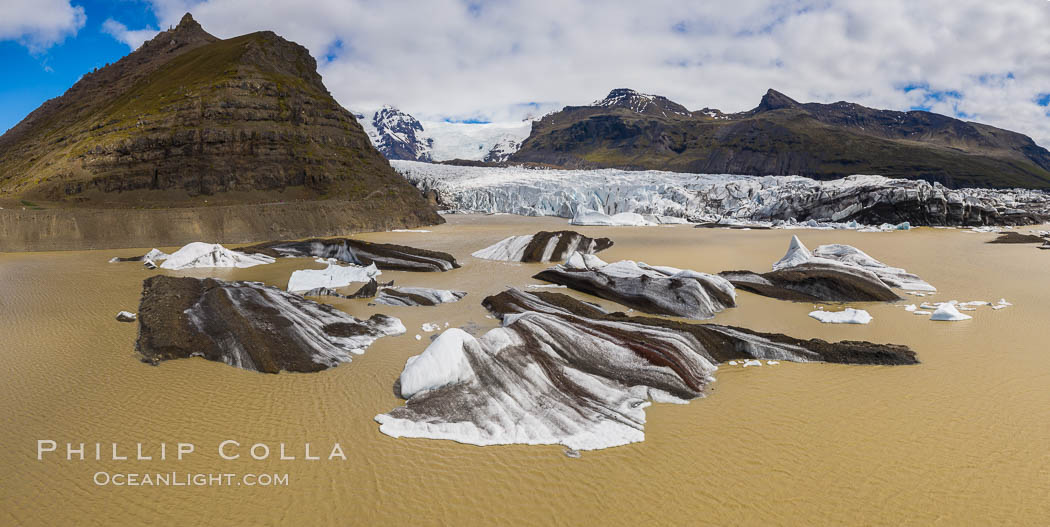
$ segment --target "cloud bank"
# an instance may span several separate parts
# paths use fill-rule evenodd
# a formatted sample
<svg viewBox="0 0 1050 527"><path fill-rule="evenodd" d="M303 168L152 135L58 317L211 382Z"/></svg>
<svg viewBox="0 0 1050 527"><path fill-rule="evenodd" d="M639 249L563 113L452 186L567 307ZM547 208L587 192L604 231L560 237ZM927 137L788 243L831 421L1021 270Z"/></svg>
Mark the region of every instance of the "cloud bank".
<svg viewBox="0 0 1050 527"><path fill-rule="evenodd" d="M103 32L112 36L119 41L127 45L130 49L135 50L139 48L144 42L153 38L159 31L149 27L138 30L131 30L121 23L111 18L105 21L102 26Z"/></svg>
<svg viewBox="0 0 1050 527"><path fill-rule="evenodd" d="M365 109L391 103L423 119L510 120L569 104L584 104L604 96L611 88L624 87L664 95L692 109L711 107L730 112L753 108L769 87L805 102L847 100L868 106L903 110L921 108L1020 131L1050 147L1050 2L1042 0L878 0L736 0L729 2L542 0L377 2L370 0L315 0L308 5L272 0L153 0L152 6L162 27L173 24L189 10L206 29L223 38L267 28L308 47L318 61L327 86L344 106ZM139 39L114 30L130 46Z"/></svg>
<svg viewBox="0 0 1050 527"><path fill-rule="evenodd" d="M0 40L14 40L26 47L32 53L37 54L77 33L85 24L86 16L82 7L72 5L66 0L4 0L0 5Z"/></svg>

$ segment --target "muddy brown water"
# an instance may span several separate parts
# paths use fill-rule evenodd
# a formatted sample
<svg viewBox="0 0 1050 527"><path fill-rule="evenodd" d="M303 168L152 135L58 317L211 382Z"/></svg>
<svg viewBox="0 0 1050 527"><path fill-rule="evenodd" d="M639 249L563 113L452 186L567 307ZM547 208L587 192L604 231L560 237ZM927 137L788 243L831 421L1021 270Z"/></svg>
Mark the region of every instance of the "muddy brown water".
<svg viewBox="0 0 1050 527"><path fill-rule="evenodd" d="M139 361L133 348L137 325L115 322L117 310L137 310L141 281L152 274L136 263L107 264L109 257L142 254L140 250L0 254L0 410L1 524L270 524L631 525L676 524L792 525L803 524L927 525L1046 524L1050 513L1050 253L1027 245L988 245L994 235L935 229L888 233L711 230L677 226L634 228L578 227L586 235L611 237L617 244L600 255L607 261L631 259L710 272L731 269L765 270L783 254L793 233L811 248L824 243L849 243L888 263L918 274L940 289L930 300L1007 300L1015 305L996 311L981 306L970 321L937 323L904 311L901 305L859 304L875 317L868 326L824 325L806 316L814 305L776 301L741 292L738 306L715 317L714 322L825 340L858 339L906 344L918 352L922 365L896 368L797 363L745 368L722 366L707 397L685 405L656 404L647 410L646 441L569 458L560 446L470 446L447 441L391 438L381 434L372 417L401 404L391 389L407 358L422 351L432 334L419 329L424 322L494 327L479 301L507 286L525 286L544 265L488 262L469 254L509 235L566 228L565 219L506 216L453 216L427 233L373 233L359 237L449 251L465 265L449 273L382 273L399 284L467 290L464 301L435 307L368 307L364 300L335 300L330 303L360 318L378 312L400 317L409 330L404 336L381 339L353 362L320 373L265 375L195 358L150 366ZM288 474L287 486L98 486L93 481L97 472ZM193 270L173 274L263 281L283 288L293 269L322 266L305 259L282 259L275 264L240 270ZM156 458L162 441L170 453L178 442L194 443L196 451L182 460L114 461L107 456L112 442L133 458L136 442ZM65 443L102 443L103 460L65 460ZM337 441L348 459L302 460L305 442L325 458ZM238 461L219 458L218 443L230 439L242 444ZM37 440L56 440L60 451L36 460ZM263 442L275 451L264 461L250 459L248 447ZM281 442L296 460L276 459Z"/></svg>

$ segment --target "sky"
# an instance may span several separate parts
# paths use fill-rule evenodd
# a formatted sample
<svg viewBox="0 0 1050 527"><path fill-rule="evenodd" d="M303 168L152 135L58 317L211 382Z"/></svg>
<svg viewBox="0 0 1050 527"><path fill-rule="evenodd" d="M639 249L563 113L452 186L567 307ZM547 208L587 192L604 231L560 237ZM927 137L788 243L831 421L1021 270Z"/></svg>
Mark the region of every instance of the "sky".
<svg viewBox="0 0 1050 527"><path fill-rule="evenodd" d="M695 110L708 107L734 112L754 108L769 87L802 102L850 101L873 107L901 110L922 109L1019 131L1050 148L1050 0L731 0L727 1L447 0L297 0L3 0L0 4L0 131L10 128L46 99L60 95L85 72L115 61L190 11L206 30L223 39L266 28L307 47L315 57L327 87L344 107L364 111L389 103L423 120L510 122L570 105L586 104L621 86L664 96Z"/></svg>

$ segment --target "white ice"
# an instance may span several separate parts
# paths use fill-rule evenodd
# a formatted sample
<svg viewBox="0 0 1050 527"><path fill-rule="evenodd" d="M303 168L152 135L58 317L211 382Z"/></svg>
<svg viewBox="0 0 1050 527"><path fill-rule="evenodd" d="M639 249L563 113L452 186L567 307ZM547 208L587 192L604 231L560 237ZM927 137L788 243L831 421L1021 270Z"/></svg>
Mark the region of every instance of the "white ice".
<svg viewBox="0 0 1050 527"><path fill-rule="evenodd" d="M647 226L656 225L656 223L649 221L640 214L632 212L623 212L611 215L589 209L581 206L569 223L573 225L590 226Z"/></svg>
<svg viewBox="0 0 1050 527"><path fill-rule="evenodd" d="M228 249L219 244L212 244L201 242L194 242L186 245L170 255L160 267L164 269L175 270L194 268L227 267L245 268L275 262L274 258L259 254L247 254Z"/></svg>
<svg viewBox="0 0 1050 527"><path fill-rule="evenodd" d="M474 372L470 365L464 348L468 346L480 349L477 340L466 332L457 328L451 328L440 334L421 354L409 358L400 376L400 384L401 396L407 399L420 392L460 382L468 381L474 377Z"/></svg>
<svg viewBox="0 0 1050 527"><path fill-rule="evenodd" d="M954 321L967 320L972 318L971 316L961 313L956 307L955 302L947 302L940 305L931 315L930 320L941 321Z"/></svg>
<svg viewBox="0 0 1050 527"><path fill-rule="evenodd" d="M869 324L873 319L869 313L865 310L860 310L852 308L846 308L845 310L836 312L819 310L810 312L809 316L823 323L846 324Z"/></svg>
<svg viewBox="0 0 1050 527"><path fill-rule="evenodd" d="M332 289L346 286L354 282L367 282L383 273L376 268L374 263L366 267L351 265L344 266L331 263L324 269L303 269L294 271L289 279L287 291L308 291L320 287Z"/></svg>
<svg viewBox="0 0 1050 527"><path fill-rule="evenodd" d="M532 240L534 235L521 235L519 236L511 236L483 249L473 252L472 256L483 259L503 261L516 261L520 262L524 255L524 251Z"/></svg>

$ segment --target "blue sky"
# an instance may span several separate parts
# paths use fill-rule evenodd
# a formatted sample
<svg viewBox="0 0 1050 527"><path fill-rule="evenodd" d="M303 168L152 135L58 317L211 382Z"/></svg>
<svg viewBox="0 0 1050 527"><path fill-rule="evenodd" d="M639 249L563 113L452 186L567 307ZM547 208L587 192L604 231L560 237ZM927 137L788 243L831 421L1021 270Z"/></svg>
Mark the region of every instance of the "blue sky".
<svg viewBox="0 0 1050 527"><path fill-rule="evenodd" d="M924 109L1027 133L1046 147L1050 144L1050 3L1044 0L745 0L698 2L651 0L647 2L583 0L404 0L392 3L369 0L113 0L3 0L0 4L0 131L10 128L46 99L60 95L85 72L121 58L158 29L173 24L189 10L208 32L224 38L268 28L307 47L318 60L319 71L336 99L351 110L367 111L389 103L425 121L512 122L567 105L586 104L621 86L666 96L692 109L710 107L732 112L753 108L769 87L802 101L830 102L848 100L872 107L902 110Z"/></svg>
<svg viewBox="0 0 1050 527"><path fill-rule="evenodd" d="M3 78L0 82L0 130L8 130L46 100L61 95L86 72L119 59L129 52L128 46L102 31L102 21L112 17L119 18L136 27L148 25L156 26L157 22L149 4L129 1L103 2L89 2L77 1L76 5L83 8L87 19L84 26L61 42L35 53L15 39L0 40L0 62L3 66Z"/></svg>

